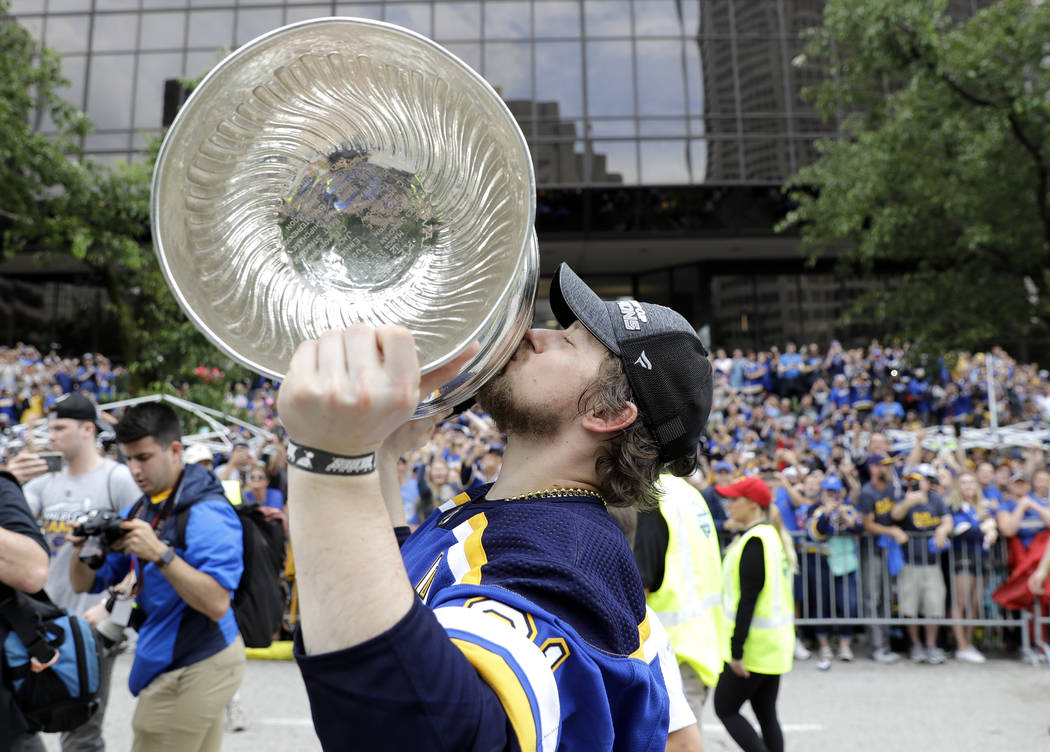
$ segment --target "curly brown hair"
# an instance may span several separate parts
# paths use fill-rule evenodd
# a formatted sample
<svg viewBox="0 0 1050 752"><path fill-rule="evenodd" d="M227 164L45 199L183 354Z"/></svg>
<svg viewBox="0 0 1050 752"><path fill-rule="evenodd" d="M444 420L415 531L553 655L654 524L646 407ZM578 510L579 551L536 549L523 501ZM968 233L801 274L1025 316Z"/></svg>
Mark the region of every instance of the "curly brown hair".
<svg viewBox="0 0 1050 752"><path fill-rule="evenodd" d="M630 426L606 439L595 459L599 490L610 507L635 507L641 510L656 508L658 501L654 486L660 474L667 471L679 476L690 475L698 466L695 452L667 463L660 460L660 450L640 411L638 417ZM629 403L634 401L629 382L619 358L610 351L600 366L597 378L580 397L578 404L579 412L593 412L597 414L617 414Z"/></svg>

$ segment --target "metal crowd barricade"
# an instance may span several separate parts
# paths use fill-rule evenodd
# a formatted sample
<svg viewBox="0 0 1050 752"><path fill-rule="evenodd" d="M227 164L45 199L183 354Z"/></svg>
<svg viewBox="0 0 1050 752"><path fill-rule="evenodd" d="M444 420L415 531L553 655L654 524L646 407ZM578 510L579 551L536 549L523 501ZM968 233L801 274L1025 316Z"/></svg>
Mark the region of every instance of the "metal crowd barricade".
<svg viewBox="0 0 1050 752"><path fill-rule="evenodd" d="M867 534L849 536L855 543L856 562L853 573L833 574L828 563L828 542L816 543L800 532L795 539L800 568L796 582L797 626L832 631L839 626L875 628L905 627L909 625L970 626L983 629L979 642L986 648L1001 648L1004 644L1004 630L1019 628L1022 649L1030 649L1033 617L1036 629L1050 624L1050 615L1041 614L1041 610L1013 612L1004 610L992 598L992 594L1009 576L1005 543L1001 540L986 549L980 543L966 553L958 550L950 537L947 550L937 555L932 566L939 572L945 586L944 616L933 618L922 615L922 597L918 616L903 617L898 610L897 577L890 575L885 550L878 545L877 537ZM968 574L975 582L977 598L976 608L971 604L960 604L959 586L966 583L956 574ZM909 546L914 545L925 551L933 534L910 534ZM1036 645L1050 657L1050 646L1040 639ZM838 571L849 568L849 561L840 556ZM964 606L954 611L956 604Z"/></svg>
<svg viewBox="0 0 1050 752"><path fill-rule="evenodd" d="M1050 662L1050 645L1047 641L1048 627L1050 627L1050 601L1041 597L1037 597L1034 603L1033 614L1035 638L1033 641L1035 648L1041 652L1044 659Z"/></svg>

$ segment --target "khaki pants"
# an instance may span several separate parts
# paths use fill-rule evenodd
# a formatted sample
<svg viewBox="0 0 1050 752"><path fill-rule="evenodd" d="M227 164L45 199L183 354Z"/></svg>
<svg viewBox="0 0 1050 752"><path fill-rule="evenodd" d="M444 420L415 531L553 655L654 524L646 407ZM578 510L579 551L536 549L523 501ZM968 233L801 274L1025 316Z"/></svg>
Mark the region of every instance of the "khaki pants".
<svg viewBox="0 0 1050 752"><path fill-rule="evenodd" d="M241 684L245 667L245 646L239 634L231 645L209 658L186 667L159 674L140 694L132 721L134 735L133 752L218 752L221 748L225 707Z"/></svg>

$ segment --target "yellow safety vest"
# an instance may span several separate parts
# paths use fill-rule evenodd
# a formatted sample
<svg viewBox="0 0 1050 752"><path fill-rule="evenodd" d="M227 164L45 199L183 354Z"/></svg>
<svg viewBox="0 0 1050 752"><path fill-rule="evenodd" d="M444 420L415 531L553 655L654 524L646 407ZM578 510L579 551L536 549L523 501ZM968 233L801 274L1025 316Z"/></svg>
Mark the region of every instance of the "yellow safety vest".
<svg viewBox="0 0 1050 752"><path fill-rule="evenodd" d="M227 480L225 481L221 481L227 499L234 505L240 505L242 502L242 494L240 481L234 480Z"/></svg>
<svg viewBox="0 0 1050 752"><path fill-rule="evenodd" d="M722 640L719 610L722 594L722 566L716 527L704 497L683 479L665 473L658 482L659 510L666 522L669 533L663 579L659 589L647 595L647 601L664 626L678 661L691 666L704 684L710 687L716 684L723 665L720 650Z"/></svg>
<svg viewBox="0 0 1050 752"><path fill-rule="evenodd" d="M731 660L731 644L740 596L740 561L745 544L753 537L759 537L763 544L765 567L765 584L758 597L743 652L743 665L747 670L763 674L785 674L792 668L795 642L793 615L794 601L791 574L780 535L773 525L762 523L753 526L737 538L726 551L723 567L724 575L723 612L725 637L722 644L723 657L726 662Z"/></svg>

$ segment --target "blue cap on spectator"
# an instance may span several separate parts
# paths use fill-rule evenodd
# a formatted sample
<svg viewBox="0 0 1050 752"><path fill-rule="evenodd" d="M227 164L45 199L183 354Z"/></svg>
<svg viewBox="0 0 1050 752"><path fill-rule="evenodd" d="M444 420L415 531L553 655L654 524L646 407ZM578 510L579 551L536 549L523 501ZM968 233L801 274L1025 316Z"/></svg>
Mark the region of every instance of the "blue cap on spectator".
<svg viewBox="0 0 1050 752"><path fill-rule="evenodd" d="M866 462L867 465L877 464L884 465L892 464L893 459L881 453L873 453L868 455Z"/></svg>
<svg viewBox="0 0 1050 752"><path fill-rule="evenodd" d="M836 475L829 475L824 480L822 484L822 489L832 491L843 491L843 486L842 482Z"/></svg>
<svg viewBox="0 0 1050 752"><path fill-rule="evenodd" d="M723 460L716 463L713 468L714 472L733 472L734 469L731 463Z"/></svg>

